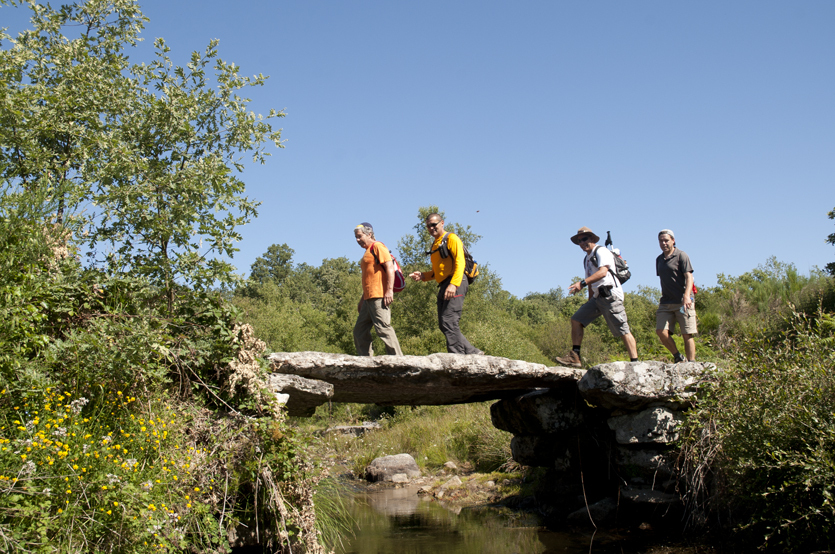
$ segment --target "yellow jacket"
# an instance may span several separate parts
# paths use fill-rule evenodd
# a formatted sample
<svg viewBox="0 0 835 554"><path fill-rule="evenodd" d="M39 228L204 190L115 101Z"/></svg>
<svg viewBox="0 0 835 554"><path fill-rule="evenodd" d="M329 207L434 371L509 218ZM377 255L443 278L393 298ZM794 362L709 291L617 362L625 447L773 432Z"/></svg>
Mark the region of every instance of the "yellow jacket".
<svg viewBox="0 0 835 554"><path fill-rule="evenodd" d="M422 273L421 280L426 281L434 278L439 284L452 275L451 283L457 287L461 285L466 264L463 244L460 238L456 235L452 233L445 233L434 241L431 248L432 254L431 253L432 272ZM446 258L442 258L439 248L445 236L447 237L447 246L450 255Z"/></svg>

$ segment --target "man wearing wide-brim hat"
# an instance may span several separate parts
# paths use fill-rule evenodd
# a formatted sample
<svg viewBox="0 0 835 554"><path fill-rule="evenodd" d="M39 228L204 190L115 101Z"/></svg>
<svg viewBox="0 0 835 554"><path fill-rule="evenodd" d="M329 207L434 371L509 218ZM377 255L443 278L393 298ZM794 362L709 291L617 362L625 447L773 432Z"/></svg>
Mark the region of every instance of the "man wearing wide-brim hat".
<svg viewBox="0 0 835 554"><path fill-rule="evenodd" d="M584 260L585 278L572 284L567 291L572 295L589 286L588 301L579 308L571 318L572 349L565 357L556 357L556 362L568 367L583 367L580 353L585 327L602 315L613 335L622 338L631 361L637 361L637 349L634 337L630 331L623 302L623 290L620 283L613 273L615 269L614 254L606 248L597 245L600 239L589 227L582 227L569 239L586 253Z"/></svg>

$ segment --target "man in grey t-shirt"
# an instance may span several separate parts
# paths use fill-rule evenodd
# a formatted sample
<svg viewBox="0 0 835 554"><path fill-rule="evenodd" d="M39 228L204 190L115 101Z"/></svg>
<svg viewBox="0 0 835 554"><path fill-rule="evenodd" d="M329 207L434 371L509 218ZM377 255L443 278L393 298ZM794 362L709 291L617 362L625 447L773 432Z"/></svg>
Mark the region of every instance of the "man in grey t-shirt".
<svg viewBox="0 0 835 554"><path fill-rule="evenodd" d="M658 233L659 245L663 253L656 258L656 272L660 279L662 296L656 315L656 331L663 345L673 354L675 363L685 361L671 336L677 322L684 341L684 347L687 362L695 360L695 341L693 337L697 332L696 316L693 295L694 284L693 269L688 255L676 247L674 232L668 228Z"/></svg>

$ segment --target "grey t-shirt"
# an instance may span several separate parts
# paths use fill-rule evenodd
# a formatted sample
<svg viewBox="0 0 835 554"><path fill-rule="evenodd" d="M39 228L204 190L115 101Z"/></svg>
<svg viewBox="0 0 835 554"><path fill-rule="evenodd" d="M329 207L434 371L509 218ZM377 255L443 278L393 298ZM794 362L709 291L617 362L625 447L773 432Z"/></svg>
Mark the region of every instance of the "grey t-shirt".
<svg viewBox="0 0 835 554"><path fill-rule="evenodd" d="M684 293L686 273L692 273L693 269L688 255L684 252L676 248L674 252L669 258L665 258L663 253L656 258L656 272L660 279L662 296L660 302L662 304L680 304Z"/></svg>

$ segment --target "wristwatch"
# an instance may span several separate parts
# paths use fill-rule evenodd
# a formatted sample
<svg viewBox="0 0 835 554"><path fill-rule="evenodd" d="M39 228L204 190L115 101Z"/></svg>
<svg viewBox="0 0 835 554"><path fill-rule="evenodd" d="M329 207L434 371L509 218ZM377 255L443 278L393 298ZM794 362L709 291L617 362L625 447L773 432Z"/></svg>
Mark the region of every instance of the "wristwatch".
<svg viewBox="0 0 835 554"><path fill-rule="evenodd" d="M584 278L583 280L580 281L581 289L586 287L587 285L587 284Z"/></svg>

